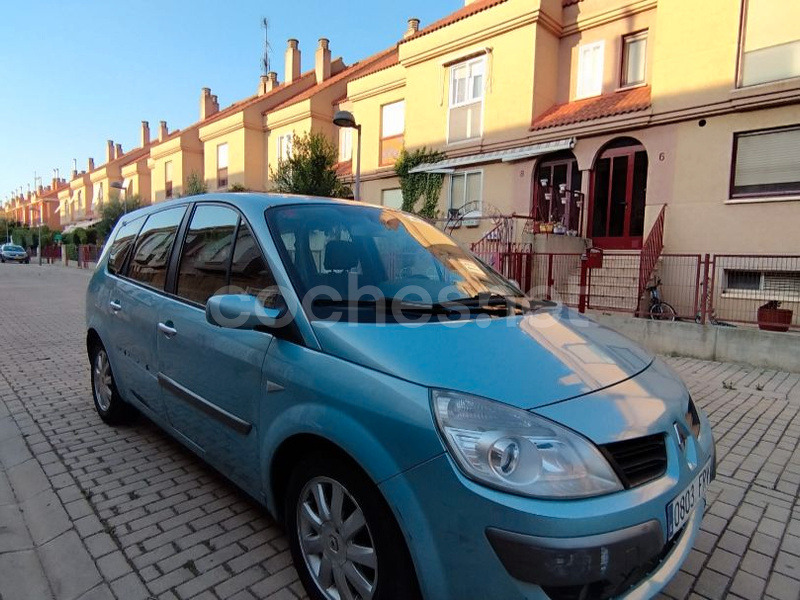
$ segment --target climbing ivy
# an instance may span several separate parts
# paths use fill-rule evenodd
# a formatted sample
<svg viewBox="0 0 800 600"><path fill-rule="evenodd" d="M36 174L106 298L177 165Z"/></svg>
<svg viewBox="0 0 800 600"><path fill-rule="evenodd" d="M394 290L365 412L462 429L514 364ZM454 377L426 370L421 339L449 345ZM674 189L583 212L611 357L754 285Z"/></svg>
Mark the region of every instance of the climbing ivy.
<svg viewBox="0 0 800 600"><path fill-rule="evenodd" d="M436 218L438 210L438 202L444 179L442 173L410 173L410 170L419 165L439 162L445 158L445 154L439 151L423 147L412 152L402 150L395 163L395 172L400 180L403 199L402 209L427 218ZM417 203L422 198L422 206L417 209Z"/></svg>

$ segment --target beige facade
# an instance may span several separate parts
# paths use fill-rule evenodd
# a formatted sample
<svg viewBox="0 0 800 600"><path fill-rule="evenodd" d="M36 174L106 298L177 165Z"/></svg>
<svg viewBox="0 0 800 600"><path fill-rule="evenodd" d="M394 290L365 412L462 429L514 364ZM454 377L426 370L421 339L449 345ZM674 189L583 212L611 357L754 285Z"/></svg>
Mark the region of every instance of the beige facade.
<svg viewBox="0 0 800 600"><path fill-rule="evenodd" d="M275 72L262 77L257 95L237 103L217 114L208 116L200 125L199 133L204 150L204 169L206 185L210 191L227 189L232 186L237 185L253 191L265 191L267 179L267 136L263 116L264 112L284 103L294 96L303 92L315 84L315 72L309 72L288 83L279 83Z"/></svg>
<svg viewBox="0 0 800 600"><path fill-rule="evenodd" d="M197 175L200 179L204 179L203 162L203 145L199 137L199 123L194 124L184 129L169 133L166 122L162 121L160 125L158 140L152 143L147 165L150 172L150 179L152 202L157 203L182 195L185 191L189 177L193 174Z"/></svg>
<svg viewBox="0 0 800 600"><path fill-rule="evenodd" d="M432 147L447 153L447 161L428 170L445 173L439 215L467 206L471 216L503 214L531 215L537 196L544 197L542 183L559 184L584 196L567 229L610 249L640 249L654 219L665 205L665 252L725 252L800 253L800 241L791 234L800 217L800 163L778 164L784 172L761 181L748 161L777 157L779 145L800 137L800 72L792 58L800 45L796 2L776 1L781 19L754 2L658 0L482 0L473 3L399 42L399 65L351 81L347 90L348 107L362 124L364 200L380 204L387 189L397 185L390 169L376 164L381 133L380 106L396 97L405 100L404 144L407 148ZM456 232L466 241L474 241L491 227L491 218ZM539 209L536 220L562 222L566 216L557 210ZM613 169L629 174L627 190L613 179ZM737 140L745 140L748 154L734 155Z"/></svg>

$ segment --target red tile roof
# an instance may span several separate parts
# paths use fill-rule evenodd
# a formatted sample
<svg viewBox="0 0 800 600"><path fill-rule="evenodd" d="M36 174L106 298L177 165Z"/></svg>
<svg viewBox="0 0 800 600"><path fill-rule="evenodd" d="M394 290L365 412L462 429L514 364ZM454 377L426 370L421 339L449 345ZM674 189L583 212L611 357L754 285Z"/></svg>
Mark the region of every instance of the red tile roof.
<svg viewBox="0 0 800 600"><path fill-rule="evenodd" d="M645 110L651 106L649 85L576 101L554 106L533 121L531 129L537 130L572 124L576 123Z"/></svg>
<svg viewBox="0 0 800 600"><path fill-rule="evenodd" d="M397 45L375 54L361 61L355 63L346 68L322 82L312 86L296 96L293 97L273 108L261 114L273 112L294 104L308 99L320 92L349 77L360 76L366 75L385 67L387 62L391 60L397 61Z"/></svg>
<svg viewBox="0 0 800 600"><path fill-rule="evenodd" d="M337 162L334 166L336 173L339 177L347 177L352 175L352 160Z"/></svg>
<svg viewBox="0 0 800 600"><path fill-rule="evenodd" d="M415 34L404 39L399 43L404 43L410 40L416 39L423 36L480 12L507 1L508 0L477 0L465 6L445 17L420 30Z"/></svg>
<svg viewBox="0 0 800 600"><path fill-rule="evenodd" d="M352 79L353 80L360 79L374 73L391 67L399 64L399 54L397 51L377 61L362 73Z"/></svg>

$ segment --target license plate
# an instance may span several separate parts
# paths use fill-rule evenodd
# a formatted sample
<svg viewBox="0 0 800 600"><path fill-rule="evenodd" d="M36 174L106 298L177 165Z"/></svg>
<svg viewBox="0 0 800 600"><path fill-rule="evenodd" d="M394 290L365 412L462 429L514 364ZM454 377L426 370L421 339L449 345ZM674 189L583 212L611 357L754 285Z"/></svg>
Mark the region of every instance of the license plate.
<svg viewBox="0 0 800 600"><path fill-rule="evenodd" d="M685 524L701 500L705 499L708 486L711 480L711 461L709 461L687 487L667 505L666 509L667 527L667 540L672 539L676 534Z"/></svg>

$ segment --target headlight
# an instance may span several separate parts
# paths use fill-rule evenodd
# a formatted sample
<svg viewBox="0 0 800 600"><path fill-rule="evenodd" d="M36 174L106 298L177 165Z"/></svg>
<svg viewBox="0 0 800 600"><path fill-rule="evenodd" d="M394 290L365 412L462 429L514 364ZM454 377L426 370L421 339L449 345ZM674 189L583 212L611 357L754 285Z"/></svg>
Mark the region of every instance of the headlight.
<svg viewBox="0 0 800 600"><path fill-rule="evenodd" d="M622 490L623 486L609 464L595 446L577 433L535 414L482 398L461 393L443 390L432 390L432 400L435 419L455 461L467 476L487 485L506 491L527 496L545 498L573 498L593 496Z"/></svg>

